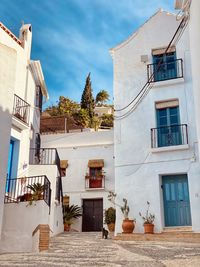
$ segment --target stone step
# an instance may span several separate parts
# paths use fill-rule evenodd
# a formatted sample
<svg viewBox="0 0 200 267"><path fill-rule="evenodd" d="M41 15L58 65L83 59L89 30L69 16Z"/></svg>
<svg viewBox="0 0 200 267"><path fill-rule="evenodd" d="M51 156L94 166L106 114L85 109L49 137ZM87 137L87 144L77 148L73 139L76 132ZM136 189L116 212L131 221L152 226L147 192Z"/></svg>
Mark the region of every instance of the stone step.
<svg viewBox="0 0 200 267"><path fill-rule="evenodd" d="M186 232L182 232L178 231L180 232L168 232L149 234L142 234L138 233L126 234L116 234L118 235L114 237L114 240L131 241L157 241L176 242L180 242L197 243L199 242L200 244L200 233Z"/></svg>
<svg viewBox="0 0 200 267"><path fill-rule="evenodd" d="M163 230L164 233L168 232L172 233L170 232L192 232L192 227L190 226L186 226L182 227L165 227Z"/></svg>

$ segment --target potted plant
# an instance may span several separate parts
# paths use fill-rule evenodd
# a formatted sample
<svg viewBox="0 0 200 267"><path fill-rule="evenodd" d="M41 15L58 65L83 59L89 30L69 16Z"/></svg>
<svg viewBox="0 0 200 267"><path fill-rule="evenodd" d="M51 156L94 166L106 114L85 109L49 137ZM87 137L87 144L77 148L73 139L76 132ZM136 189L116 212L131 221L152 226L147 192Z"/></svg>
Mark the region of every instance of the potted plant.
<svg viewBox="0 0 200 267"><path fill-rule="evenodd" d="M66 205L68 206L64 206L63 215L64 227L64 231L70 231L71 225L73 223L74 219L76 219L82 216L82 212L81 208L77 205Z"/></svg>
<svg viewBox="0 0 200 267"><path fill-rule="evenodd" d="M124 216L124 219L122 225L123 233L132 233L135 227L135 219L132 219L132 220L128 218L128 216L130 209L128 205L128 203L127 199L124 198L123 200L124 204L125 205L121 206L121 210Z"/></svg>
<svg viewBox="0 0 200 267"><path fill-rule="evenodd" d="M43 199L44 191L44 185L43 185L40 183L33 183L35 184L29 185L26 187L32 191L31 194L32 192L32 201L42 200Z"/></svg>
<svg viewBox="0 0 200 267"><path fill-rule="evenodd" d="M136 220L134 219L129 219L128 215L129 215L130 208L129 208L127 199L124 198L123 201L124 205L122 206L116 203L115 201L115 197L117 196L115 192L110 191L108 196L108 200L110 201L114 204L120 207L121 210L124 216L124 219L122 225L123 233L132 233L135 227L135 224Z"/></svg>
<svg viewBox="0 0 200 267"><path fill-rule="evenodd" d="M154 232L154 225L153 223L155 219L155 215L150 213L149 214L150 202L147 201L147 208L145 216L142 215L141 212L139 214L142 218L143 219L144 231L145 234L153 234Z"/></svg>
<svg viewBox="0 0 200 267"><path fill-rule="evenodd" d="M104 214L105 216L104 223L106 223L110 232L114 232L115 228L116 212L115 208L111 207L107 209L106 209Z"/></svg>

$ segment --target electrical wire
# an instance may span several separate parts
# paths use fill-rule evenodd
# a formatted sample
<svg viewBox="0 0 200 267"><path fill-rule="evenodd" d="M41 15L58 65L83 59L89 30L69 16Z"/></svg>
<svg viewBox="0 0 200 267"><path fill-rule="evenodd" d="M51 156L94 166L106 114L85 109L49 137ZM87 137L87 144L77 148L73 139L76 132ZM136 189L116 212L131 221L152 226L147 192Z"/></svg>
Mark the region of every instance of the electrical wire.
<svg viewBox="0 0 200 267"><path fill-rule="evenodd" d="M148 80L136 96L129 104L124 107L120 109L115 109L115 112L119 112L124 110L128 108L130 105L134 103L133 107L125 113L121 115L117 116L114 116L115 119L122 119L128 116L137 106L141 101L143 97L144 96L148 93L151 88L153 87L154 83L153 84L155 74L160 68L162 64L162 58L158 63L156 67L156 68L151 75ZM188 22L188 16L185 16L181 21L177 29L168 45L163 54L163 56L165 56L172 45L173 43L177 43L184 31L187 26ZM137 101L136 102L136 103L133 102Z"/></svg>
<svg viewBox="0 0 200 267"><path fill-rule="evenodd" d="M128 107L135 101L145 88L149 86L149 84L153 82L153 79L155 74L160 68L162 64L162 58L158 63L156 67L156 68L152 74L149 78L145 85L144 85L140 91L136 96L129 104L124 107L120 109L115 109L115 111L121 111L127 108ZM176 31L166 49L163 55L164 56L166 55L174 40L177 34L183 25L185 21L185 17L184 17L179 25L179 26Z"/></svg>

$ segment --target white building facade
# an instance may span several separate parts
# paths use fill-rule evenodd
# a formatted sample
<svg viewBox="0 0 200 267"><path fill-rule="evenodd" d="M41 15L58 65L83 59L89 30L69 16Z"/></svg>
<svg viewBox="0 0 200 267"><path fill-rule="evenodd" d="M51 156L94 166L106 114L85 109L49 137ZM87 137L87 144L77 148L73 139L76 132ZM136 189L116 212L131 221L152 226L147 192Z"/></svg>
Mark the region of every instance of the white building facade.
<svg viewBox="0 0 200 267"><path fill-rule="evenodd" d="M78 231L101 231L103 224L104 210L112 206L112 203L108 201L108 195L109 191L114 191L114 175L113 134L113 130L105 130L96 132L92 131L85 131L77 133L59 134L50 134L41 136L42 146L51 148L52 147L56 147L61 161L65 163L66 171L63 175L62 180L64 199L67 198L70 205L77 205L83 209L83 216L75 221L71 228Z"/></svg>
<svg viewBox="0 0 200 267"><path fill-rule="evenodd" d="M162 232L165 227L189 227L196 232L200 231L200 215L199 211L200 199L200 192L199 171L200 171L194 103L194 96L192 88L191 57L188 26L178 38L174 38L170 48L166 50L180 23L173 14L160 10L151 17L142 27L127 40L111 50L114 68L114 94L116 115L114 132L115 178L115 187L117 195L116 202L121 203L123 198L127 198L130 209L129 218L136 218L136 232L143 232L143 222L139 216L139 212L144 214L147 206L145 202L150 201L150 212L155 214L155 232ZM117 211L116 233L122 232L121 225L123 217L119 209ZM146 83L147 90L140 91Z"/></svg>
<svg viewBox="0 0 200 267"><path fill-rule="evenodd" d="M0 221L1 243L1 249L5 251L32 251L32 233L39 224L48 224L53 232L53 235L63 231L62 212L62 207L59 196L60 192L56 186L56 182L59 178L59 159L56 150L40 150L40 117L43 101L48 98L48 94L43 75L41 65L39 61L32 61L30 57L31 52L32 32L31 24L21 25L19 39L0 22L0 64L1 68L0 77L0 89L1 93L0 102L0 114L1 124L0 137L2 142L0 158L0 167L1 181L0 188L1 192L0 196ZM30 185L36 185L37 183L43 187L40 198L31 205L30 196L33 197L33 191L26 187ZM51 162L47 162L47 155L51 154ZM44 171L44 165L48 164L48 168Z"/></svg>

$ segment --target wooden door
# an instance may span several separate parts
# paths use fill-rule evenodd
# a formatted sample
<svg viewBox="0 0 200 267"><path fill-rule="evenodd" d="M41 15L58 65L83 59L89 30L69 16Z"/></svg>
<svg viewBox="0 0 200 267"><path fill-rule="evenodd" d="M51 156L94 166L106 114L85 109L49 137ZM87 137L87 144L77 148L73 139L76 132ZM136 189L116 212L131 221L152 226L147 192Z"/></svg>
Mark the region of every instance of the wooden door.
<svg viewBox="0 0 200 267"><path fill-rule="evenodd" d="M165 226L190 226L191 224L190 204L189 195L188 184L187 175L172 175L168 176L163 176L163 192L164 208L165 222Z"/></svg>
<svg viewBox="0 0 200 267"><path fill-rule="evenodd" d="M83 209L82 226L82 230L83 232L96 231L100 231L102 230L103 222L103 199L84 199L83 202Z"/></svg>

